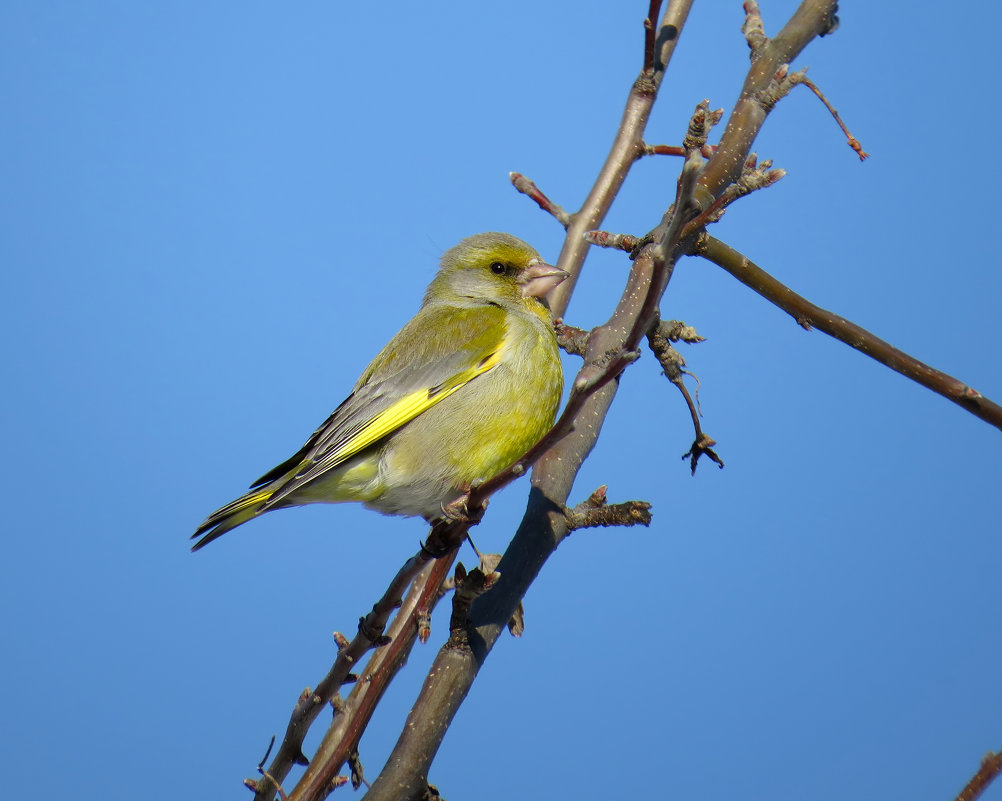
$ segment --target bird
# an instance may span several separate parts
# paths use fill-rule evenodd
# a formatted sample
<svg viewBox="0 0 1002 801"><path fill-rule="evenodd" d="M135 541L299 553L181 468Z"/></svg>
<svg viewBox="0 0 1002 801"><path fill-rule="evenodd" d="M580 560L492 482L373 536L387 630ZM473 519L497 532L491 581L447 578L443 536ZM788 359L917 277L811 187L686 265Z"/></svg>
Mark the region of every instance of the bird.
<svg viewBox="0 0 1002 801"><path fill-rule="evenodd" d="M544 297L569 274L545 262L534 248L512 234L489 232L467 237L442 255L439 269L427 288L419 310L372 360L348 395L298 452L259 478L245 494L209 515L192 536L195 552L232 529L270 510L314 503L359 502L383 514L422 517L431 524L450 515L447 510L474 486L515 463L553 426L564 385L553 321Z"/></svg>

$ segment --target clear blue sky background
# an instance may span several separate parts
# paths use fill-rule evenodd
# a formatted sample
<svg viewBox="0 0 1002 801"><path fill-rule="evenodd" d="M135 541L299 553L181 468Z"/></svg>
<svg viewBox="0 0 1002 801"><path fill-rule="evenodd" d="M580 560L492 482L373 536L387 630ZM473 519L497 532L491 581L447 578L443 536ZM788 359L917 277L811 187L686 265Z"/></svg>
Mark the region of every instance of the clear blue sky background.
<svg viewBox="0 0 1002 801"><path fill-rule="evenodd" d="M563 230L507 184L508 170L523 171L569 210L580 202L603 159L640 60L644 3L419 4L6 2L0 12L2 345L3 539L0 724L8 797L94 799L236 798L303 687L316 683L334 657L331 630L350 632L425 532L419 521L385 518L349 505L269 514L192 556L187 537L203 517L295 450L345 394L378 347L414 312L441 251L472 232L508 229L555 259ZM726 470L704 465L693 479L681 457L692 437L685 409L648 354L629 370L598 447L579 478L575 500L606 483L612 500L649 499L656 515L650 529L580 531L562 546L528 595L526 636L501 640L446 739L430 776L448 799L563 798L953 798L988 749L1002 749L1001 433L959 408L788 317L709 264L690 259L679 266L662 311L696 326L709 341L684 350ZM819 103L805 89L781 102L756 148L790 173L778 186L740 202L713 231L799 291L1000 401L999 316L1002 287L997 238L998 35L1002 13L997 3L961 2L934 16L905 2L845 3L839 33L813 44L802 59L874 157L861 166ZM730 108L748 64L740 3L697 2L648 130L650 142L679 143L690 110L702 99ZM377 774L448 624L440 610L430 644L416 651L361 744L368 774ZM677 159L640 162L605 227L643 234L672 198ZM594 253L567 318L591 326L608 317L628 266L622 254ZM524 506L525 481L499 496L476 536L483 548L501 551ZM796 7L792 0L762 0L769 33Z"/></svg>

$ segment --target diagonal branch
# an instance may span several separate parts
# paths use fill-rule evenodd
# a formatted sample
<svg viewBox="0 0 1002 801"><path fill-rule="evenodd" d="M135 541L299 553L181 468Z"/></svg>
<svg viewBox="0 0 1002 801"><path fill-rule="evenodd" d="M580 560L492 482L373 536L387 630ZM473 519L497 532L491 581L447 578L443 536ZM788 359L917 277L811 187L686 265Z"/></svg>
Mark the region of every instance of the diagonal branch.
<svg viewBox="0 0 1002 801"><path fill-rule="evenodd" d="M586 232L600 227L632 166L645 153L644 131L664 75L687 18L693 0L671 0L663 16L654 41L655 58L652 72L642 71L631 88L614 141L593 186L579 211L572 215L557 265L571 274L550 294L549 301L555 318L565 314L590 245L584 238ZM649 40L645 31L645 43Z"/></svg>
<svg viewBox="0 0 1002 801"><path fill-rule="evenodd" d="M426 558L420 573L413 582L389 628L384 644L375 650L344 703L334 701L336 715L306 771L289 796L289 801L324 798L337 782L338 772L358 746L358 742L378 703L392 679L405 662L418 636L418 616L427 614L441 597L440 588L450 569L456 554L456 550L428 564ZM263 782L259 782L259 793L268 789L260 787Z"/></svg>
<svg viewBox="0 0 1002 801"><path fill-rule="evenodd" d="M581 465L592 449L616 391L616 381L608 381L584 398L572 421L572 430L538 459L532 477L528 509L498 568L501 577L494 589L477 599L470 611L468 643L463 647L443 647L435 660L389 760L367 796L370 800L419 798L427 786L428 771L445 732L498 637L539 570L569 530L562 510ZM720 165L708 178L698 151L690 152L673 213L666 216L634 259L623 295L611 319L589 335L585 364L574 384L590 382L589 374L605 375L602 360L621 359L634 348L650 325L681 249L679 235L685 223L703 207L693 195L701 192L710 202L738 178L760 124L759 119L750 138L731 135L728 145L715 151L709 166ZM555 317L564 315L588 246L583 234L598 227L643 144L643 131L660 82L659 72L652 79L642 73L632 87L614 145L582 209L572 216L558 265L572 274L550 297ZM805 2L780 34L780 47L771 42L763 47L792 59L815 35L832 30L834 2ZM673 45L689 11L690 2L672 2L662 18L661 29L672 33L665 45ZM726 165L736 165L733 177ZM762 119L769 112L762 106Z"/></svg>
<svg viewBox="0 0 1002 801"><path fill-rule="evenodd" d="M587 499L572 508L564 507L564 514L569 531L592 527L629 526L639 525L649 526L652 519L650 508L651 504L644 501L629 501L616 504L607 504L607 486L603 485L595 490Z"/></svg>
<svg viewBox="0 0 1002 801"><path fill-rule="evenodd" d="M771 109L770 89L774 88L776 73L800 54L806 45L816 37L832 32L837 25L836 0L804 0L782 30L771 40L757 33L761 23L756 3L745 3L746 9L756 29L752 54L752 65L745 79L739 98L732 111L715 152L701 178L695 199L704 210L730 185L737 181L749 152Z"/></svg>
<svg viewBox="0 0 1002 801"><path fill-rule="evenodd" d="M256 801L265 801L274 797L277 783L281 783L295 764L306 765L310 763L301 750L307 732L321 711L348 680L349 672L370 649L384 643L383 630L392 613L400 604L404 592L425 567L429 558L422 550L405 563L396 574L384 594L374 605L372 611L360 620L358 633L351 642L340 648L331 669L312 691L308 689L301 694L292 713L283 742L263 779L257 782L255 797Z"/></svg>
<svg viewBox="0 0 1002 801"><path fill-rule="evenodd" d="M723 268L756 292L791 315L805 329L815 328L845 343L916 382L947 398L988 423L1002 429L1002 406L983 396L965 383L918 360L855 324L810 302L781 283L737 251L704 232L696 242L692 254L701 256Z"/></svg>
<svg viewBox="0 0 1002 801"><path fill-rule="evenodd" d="M982 760L980 768L956 798L956 801L974 801L982 795L1002 771L1002 752L998 753L988 752Z"/></svg>
<svg viewBox="0 0 1002 801"><path fill-rule="evenodd" d="M487 656L524 593L568 529L562 510L578 470L596 441L602 422L616 392L616 382L609 380L582 400L580 410L572 417L572 430L541 456L534 471L527 512L498 569L502 576L493 590L477 599L470 611L468 646L443 648L437 656L388 763L370 791L370 799L418 797L427 785L427 772L447 728ZM649 238L633 263L623 296L612 318L589 335L585 365L574 386L592 385L595 375L607 379L618 374L603 367L610 360L623 360L647 329L680 251L680 235L687 219L696 215L691 196L698 189L714 186L700 170L702 162L692 159L676 199L676 209ZM652 97L640 102L647 85L643 76L635 83L612 150L583 209L572 216L559 264L577 275L587 246L581 233L594 228L603 217L642 141L641 137ZM787 34L792 43L785 51L800 50L815 34L830 30L834 3L806 3L795 18L794 33L802 27L814 33L799 37ZM565 311L573 284L565 281L551 302L556 316ZM740 168L746 162L752 137L727 156ZM669 7L663 25L677 13L683 22L689 4L680 2Z"/></svg>

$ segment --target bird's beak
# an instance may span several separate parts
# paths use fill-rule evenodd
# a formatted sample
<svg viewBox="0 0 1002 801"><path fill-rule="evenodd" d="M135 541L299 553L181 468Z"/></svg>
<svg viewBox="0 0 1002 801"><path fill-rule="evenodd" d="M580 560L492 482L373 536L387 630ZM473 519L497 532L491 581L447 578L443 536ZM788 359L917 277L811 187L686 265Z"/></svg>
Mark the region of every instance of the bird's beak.
<svg viewBox="0 0 1002 801"><path fill-rule="evenodd" d="M533 260L522 272L518 280L523 296L540 298L544 296L569 276L567 272L544 262Z"/></svg>

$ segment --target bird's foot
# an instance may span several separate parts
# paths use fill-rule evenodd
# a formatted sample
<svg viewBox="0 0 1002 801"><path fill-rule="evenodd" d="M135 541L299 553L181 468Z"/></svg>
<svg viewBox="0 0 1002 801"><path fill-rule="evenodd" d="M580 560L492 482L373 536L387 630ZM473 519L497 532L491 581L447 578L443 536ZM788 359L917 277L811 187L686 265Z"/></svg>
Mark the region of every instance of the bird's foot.
<svg viewBox="0 0 1002 801"><path fill-rule="evenodd" d="M476 525L482 520L488 503L487 498L480 502L479 506L471 510L468 505L470 495L469 491L447 504L441 504L442 513L445 520L457 523L466 523L470 525Z"/></svg>

